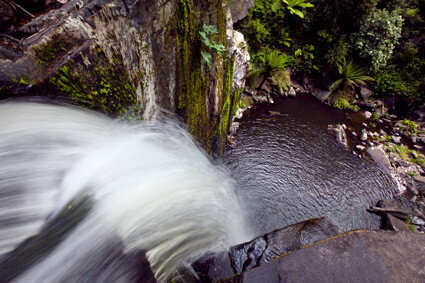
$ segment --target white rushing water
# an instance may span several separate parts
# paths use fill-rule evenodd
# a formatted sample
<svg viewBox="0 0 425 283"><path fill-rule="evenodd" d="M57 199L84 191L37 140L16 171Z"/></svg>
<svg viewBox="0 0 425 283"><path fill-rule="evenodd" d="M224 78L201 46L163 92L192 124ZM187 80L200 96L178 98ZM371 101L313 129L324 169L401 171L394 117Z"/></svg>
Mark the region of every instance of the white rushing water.
<svg viewBox="0 0 425 283"><path fill-rule="evenodd" d="M173 123L129 123L122 120L112 120L102 115L76 108L35 103L8 103L0 104L0 258L11 251L26 238L39 232L46 220L53 219L63 210L72 207L68 204L80 195L88 195L92 200L92 207L88 215L50 253L14 278L19 282L47 282L74 281L76 274L89 274L92 268L100 269L89 280L107 281L115 278L122 282L131 281L131 277L114 269L115 264L103 264L105 248L118 239L125 254L140 250L144 250L158 281L163 281L177 268L198 259L206 253L226 250L229 246L246 240L240 209L233 192L233 184L224 169L213 164L185 131ZM87 258L95 258L98 254L96 262L88 262Z"/></svg>

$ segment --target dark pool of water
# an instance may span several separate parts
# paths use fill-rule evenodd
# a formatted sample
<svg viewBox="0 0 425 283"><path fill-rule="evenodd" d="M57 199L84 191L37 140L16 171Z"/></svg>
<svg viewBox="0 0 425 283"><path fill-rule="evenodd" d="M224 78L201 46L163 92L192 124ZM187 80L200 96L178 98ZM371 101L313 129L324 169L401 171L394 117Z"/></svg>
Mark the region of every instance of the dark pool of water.
<svg viewBox="0 0 425 283"><path fill-rule="evenodd" d="M327 124L347 123L342 113L329 108L311 96L300 95L295 98L281 99L271 106L258 107L243 119L237 135L237 148L227 150L224 155L224 162L230 169L237 184L237 193L245 207L251 230L256 236L282 227L314 217L327 216L338 226L344 230L363 228L379 228L380 218L367 212L367 208L383 198L390 198L395 192L396 185L372 160L360 159L341 147L327 131ZM280 112L276 115L270 115L269 111Z"/></svg>

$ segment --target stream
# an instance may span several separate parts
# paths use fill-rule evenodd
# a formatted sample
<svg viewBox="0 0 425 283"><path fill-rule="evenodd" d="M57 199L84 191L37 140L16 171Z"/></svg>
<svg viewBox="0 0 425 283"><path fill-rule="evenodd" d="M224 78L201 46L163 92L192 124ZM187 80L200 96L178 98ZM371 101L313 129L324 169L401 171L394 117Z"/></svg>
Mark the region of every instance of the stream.
<svg viewBox="0 0 425 283"><path fill-rule="evenodd" d="M396 193L396 184L389 176L381 171L377 164L369 159L360 159L342 147L327 131L327 124L348 123L342 112L330 108L311 96L299 95L295 98L279 99L273 106L261 106L253 110L242 119L237 135L235 148L228 149L224 155L224 163L229 167L236 182L236 193L245 207L251 232L258 236L276 229L314 217L327 216L342 230L366 228L379 228L381 218L366 211L368 207L375 204L379 199L390 198Z"/></svg>

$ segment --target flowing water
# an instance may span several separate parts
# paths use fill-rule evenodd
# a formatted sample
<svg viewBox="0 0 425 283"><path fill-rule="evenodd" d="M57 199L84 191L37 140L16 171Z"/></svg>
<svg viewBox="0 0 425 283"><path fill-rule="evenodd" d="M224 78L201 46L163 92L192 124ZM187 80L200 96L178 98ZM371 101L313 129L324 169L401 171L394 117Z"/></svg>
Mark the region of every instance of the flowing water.
<svg viewBox="0 0 425 283"><path fill-rule="evenodd" d="M98 114L71 107L26 102L0 104L0 281L35 282L64 282L75 281L84 282L105 281L134 282L140 279L138 273L141 266L133 260L138 251L145 253L159 281L163 281L179 266L196 260L206 253L226 250L231 245L247 240L238 203L233 192L233 184L225 170L211 162L182 128L173 123L132 123L121 120L113 120Z"/></svg>
<svg viewBox="0 0 425 283"><path fill-rule="evenodd" d="M261 107L253 111L248 117L244 118L237 134L237 148L227 150L224 159L237 183L237 194L244 204L252 232L258 236L267 232L314 217L327 216L343 230L362 228L379 228L379 216L368 213L366 209L380 199L389 198L396 192L396 185L388 175L382 172L376 164L368 159L360 159L341 147L327 131L327 124L347 123L342 113L329 108L312 97L300 95L295 98L284 99L269 107ZM275 111L271 116L269 111Z"/></svg>

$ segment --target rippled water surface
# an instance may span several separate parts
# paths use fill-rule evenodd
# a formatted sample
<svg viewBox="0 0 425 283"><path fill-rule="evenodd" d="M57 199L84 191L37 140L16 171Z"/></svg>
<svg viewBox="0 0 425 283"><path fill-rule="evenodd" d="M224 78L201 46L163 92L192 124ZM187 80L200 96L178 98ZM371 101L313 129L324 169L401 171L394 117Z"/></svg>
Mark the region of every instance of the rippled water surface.
<svg viewBox="0 0 425 283"><path fill-rule="evenodd" d="M269 107L261 107L253 111L243 120L237 135L237 148L227 150L224 159L237 183L237 193L244 203L253 233L259 235L312 217L327 216L343 230L362 228L378 228L380 219L375 215L368 213L366 209L380 199L391 197L395 192L395 183L370 160L358 158L341 147L327 132L327 124L346 122L342 114L327 107L310 96L300 95L295 98L284 99ZM270 115L269 111L276 111L280 114Z"/></svg>

